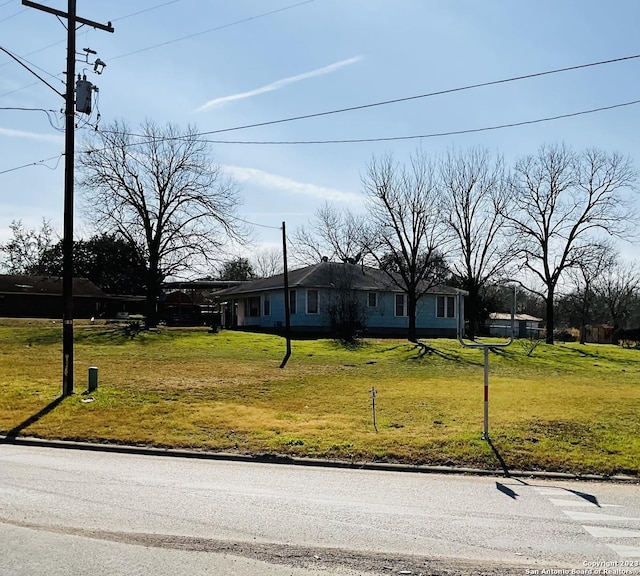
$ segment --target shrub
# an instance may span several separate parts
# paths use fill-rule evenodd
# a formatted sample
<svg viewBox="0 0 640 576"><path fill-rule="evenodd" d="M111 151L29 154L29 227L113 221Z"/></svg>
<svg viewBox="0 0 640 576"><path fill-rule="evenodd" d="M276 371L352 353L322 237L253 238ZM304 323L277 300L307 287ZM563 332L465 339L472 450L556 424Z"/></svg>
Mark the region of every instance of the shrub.
<svg viewBox="0 0 640 576"><path fill-rule="evenodd" d="M572 331L564 329L566 330L562 330L554 332L554 340L561 342L573 342L577 341L576 335L572 333Z"/></svg>

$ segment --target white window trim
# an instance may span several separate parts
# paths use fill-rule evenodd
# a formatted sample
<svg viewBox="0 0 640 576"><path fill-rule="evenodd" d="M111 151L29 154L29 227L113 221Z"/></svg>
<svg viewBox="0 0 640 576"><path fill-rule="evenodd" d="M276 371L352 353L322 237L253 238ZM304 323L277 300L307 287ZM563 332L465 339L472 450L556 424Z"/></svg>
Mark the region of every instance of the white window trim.
<svg viewBox="0 0 640 576"><path fill-rule="evenodd" d="M271 300L270 295L271 294L265 293L262 298L262 310L263 316L271 316ZM269 313L265 312L265 303L268 302L268 312Z"/></svg>
<svg viewBox="0 0 640 576"><path fill-rule="evenodd" d="M288 299L289 297L289 302L290 314L297 314L297 290L295 289L290 289L289 292ZM291 306L292 300L293 300L294 307Z"/></svg>
<svg viewBox="0 0 640 576"><path fill-rule="evenodd" d="M320 294L318 289L306 289L305 294L305 306L306 314L311 315L318 315L320 312ZM309 294L310 290L316 292L317 298L316 302L317 308L316 312L309 312Z"/></svg>
<svg viewBox="0 0 640 576"><path fill-rule="evenodd" d="M262 299L258 296L249 296L244 299L245 303L245 308L244 310L246 318L258 318L262 316ZM256 298L258 300L257 311L257 315L252 315L251 312L252 311L251 304L252 299L255 303Z"/></svg>
<svg viewBox="0 0 640 576"><path fill-rule="evenodd" d="M448 295L438 295L436 299L436 318L449 319L455 318L455 311L456 301L454 296ZM444 306L443 315L439 315L439 299L442 298L444 302ZM449 306L449 298L453 298L452 302L453 310L453 316L448 316Z"/></svg>
<svg viewBox="0 0 640 576"><path fill-rule="evenodd" d="M406 293L398 294L396 293L394 296L394 316L400 318L408 317L408 298ZM398 316L397 311L397 297L402 295L403 301L403 314Z"/></svg>

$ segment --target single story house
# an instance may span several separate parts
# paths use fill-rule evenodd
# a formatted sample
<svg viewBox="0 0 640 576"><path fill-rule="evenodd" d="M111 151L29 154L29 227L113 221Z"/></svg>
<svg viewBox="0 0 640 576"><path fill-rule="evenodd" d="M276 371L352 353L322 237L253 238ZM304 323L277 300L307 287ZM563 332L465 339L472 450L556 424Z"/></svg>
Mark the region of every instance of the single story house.
<svg viewBox="0 0 640 576"><path fill-rule="evenodd" d="M62 283L62 277L15 275L0 275L0 317L47 318L62 318L63 314ZM92 282L84 278L73 278L73 302L75 318L89 318L103 315L111 298Z"/></svg>
<svg viewBox="0 0 640 576"><path fill-rule="evenodd" d="M543 319L523 313L514 314L514 336L518 338L538 338L542 329L539 326ZM490 313L486 323L490 336L509 336L511 331L511 313Z"/></svg>
<svg viewBox="0 0 640 576"><path fill-rule="evenodd" d="M358 309L363 331L369 336L406 336L409 322L407 307L407 294L395 284L386 272L357 264L324 261L317 264L290 271L288 275L290 315L291 333L300 336L330 335L334 330L335 312L345 301L351 301ZM249 282L217 292L216 296L232 309L230 328L283 333L285 322L284 273L274 276ZM416 327L419 337L455 337L457 328L457 294L464 291L445 286L439 286L428 290L417 302Z"/></svg>

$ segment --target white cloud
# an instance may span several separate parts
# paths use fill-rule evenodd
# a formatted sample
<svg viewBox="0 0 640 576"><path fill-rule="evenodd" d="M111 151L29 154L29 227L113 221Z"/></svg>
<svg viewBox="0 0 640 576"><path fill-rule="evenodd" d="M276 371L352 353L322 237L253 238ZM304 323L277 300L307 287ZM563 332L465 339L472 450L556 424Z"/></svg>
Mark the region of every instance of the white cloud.
<svg viewBox="0 0 640 576"><path fill-rule="evenodd" d="M360 205L362 200L361 196L355 193L321 186L315 184L296 181L286 177L270 173L258 169L236 166L226 165L221 168L227 173L240 183L247 183L270 189L279 190L292 195L301 195L316 198L322 200L355 204Z"/></svg>
<svg viewBox="0 0 640 576"><path fill-rule="evenodd" d="M62 143L64 139L62 135L47 134L23 131L19 130L0 128L0 136L5 136L13 138L19 138L36 140L48 142Z"/></svg>
<svg viewBox="0 0 640 576"><path fill-rule="evenodd" d="M212 108L232 101L244 99L280 89L287 85L311 78L331 73L341 68L358 62L363 59L361 55L340 61L312 71L281 79L264 86L249 91L226 96L210 100L195 111L200 111Z"/></svg>

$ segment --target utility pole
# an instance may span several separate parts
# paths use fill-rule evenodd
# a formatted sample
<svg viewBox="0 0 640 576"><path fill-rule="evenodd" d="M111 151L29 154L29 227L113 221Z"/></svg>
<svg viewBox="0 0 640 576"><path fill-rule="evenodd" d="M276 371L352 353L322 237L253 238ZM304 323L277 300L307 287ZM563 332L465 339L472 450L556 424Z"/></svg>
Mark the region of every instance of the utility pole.
<svg viewBox="0 0 640 576"><path fill-rule="evenodd" d="M284 368L291 355L291 338L290 305L289 293L288 274L287 247L286 226L284 220L282 224L283 260L283 280L284 284L283 288L284 296L285 320L286 353L279 367Z"/></svg>
<svg viewBox="0 0 640 576"><path fill-rule="evenodd" d="M73 363L74 359L73 340L73 236L74 214L74 174L75 128L74 94L76 51L76 27L77 23L113 33L114 30L110 22L106 25L78 17L76 13L76 0L68 0L68 9L67 13L27 0L22 0L22 5L46 12L67 20L67 48L65 114L65 154L63 247L63 371L62 396L70 396L73 392L74 374Z"/></svg>

